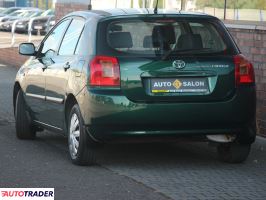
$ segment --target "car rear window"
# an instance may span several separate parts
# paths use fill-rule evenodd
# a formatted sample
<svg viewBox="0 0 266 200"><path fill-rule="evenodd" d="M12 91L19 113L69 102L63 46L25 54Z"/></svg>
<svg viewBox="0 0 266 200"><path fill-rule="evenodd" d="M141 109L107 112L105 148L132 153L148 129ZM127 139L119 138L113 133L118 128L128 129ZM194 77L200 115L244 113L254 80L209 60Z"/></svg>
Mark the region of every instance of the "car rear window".
<svg viewBox="0 0 266 200"><path fill-rule="evenodd" d="M200 21L193 21L177 19L168 19L162 18L164 19L144 20L146 19L140 20L124 19L117 21L112 21L109 23L104 25L107 29L101 28L99 29L105 32L105 34L101 33L101 40L98 40L99 43L106 43L106 45L99 45L100 48L104 48L110 52L123 53L128 55L132 54L156 56L161 56L168 53L174 54L181 53L187 54L191 53L198 54L205 54L216 53L224 54L230 52L230 48L224 34L219 30L217 28L217 24L206 20Z"/></svg>

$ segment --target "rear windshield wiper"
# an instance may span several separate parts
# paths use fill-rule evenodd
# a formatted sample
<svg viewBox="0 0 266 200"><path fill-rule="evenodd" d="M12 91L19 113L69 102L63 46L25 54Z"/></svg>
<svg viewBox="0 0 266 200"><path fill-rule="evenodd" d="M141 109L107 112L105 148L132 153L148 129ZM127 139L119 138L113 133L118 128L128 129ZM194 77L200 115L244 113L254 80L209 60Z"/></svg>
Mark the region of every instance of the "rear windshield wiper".
<svg viewBox="0 0 266 200"><path fill-rule="evenodd" d="M176 50L174 49L169 51L165 54L162 56L162 60L164 60L168 58L172 53L180 54L187 53L201 53L208 52L213 49L209 48L198 48L196 49L190 49Z"/></svg>

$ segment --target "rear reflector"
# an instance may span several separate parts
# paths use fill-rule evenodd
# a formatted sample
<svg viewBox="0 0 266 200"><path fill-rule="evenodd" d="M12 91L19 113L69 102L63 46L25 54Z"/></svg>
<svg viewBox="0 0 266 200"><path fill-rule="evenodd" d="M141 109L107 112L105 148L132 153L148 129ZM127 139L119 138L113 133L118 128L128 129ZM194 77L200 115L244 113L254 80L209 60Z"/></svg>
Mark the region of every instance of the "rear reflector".
<svg viewBox="0 0 266 200"><path fill-rule="evenodd" d="M93 58L90 64L90 85L93 86L113 87L120 87L120 69L118 61L118 59L114 57L104 56L95 56L97 57Z"/></svg>
<svg viewBox="0 0 266 200"><path fill-rule="evenodd" d="M235 70L235 78L237 87L239 85L253 84L255 82L254 71L252 63L246 58L241 54L234 56Z"/></svg>

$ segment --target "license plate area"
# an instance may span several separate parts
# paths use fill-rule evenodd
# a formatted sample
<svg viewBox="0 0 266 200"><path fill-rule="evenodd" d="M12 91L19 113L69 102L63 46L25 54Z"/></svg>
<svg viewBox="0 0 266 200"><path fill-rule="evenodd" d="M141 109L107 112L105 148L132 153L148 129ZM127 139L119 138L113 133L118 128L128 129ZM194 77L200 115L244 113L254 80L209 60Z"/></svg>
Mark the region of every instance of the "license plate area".
<svg viewBox="0 0 266 200"><path fill-rule="evenodd" d="M42 29L42 26L34 26L34 30L35 29L39 30Z"/></svg>
<svg viewBox="0 0 266 200"><path fill-rule="evenodd" d="M162 93L209 93L209 87L208 78L204 77L181 77L179 78L151 78L150 81L150 89L151 93L155 94Z"/></svg>

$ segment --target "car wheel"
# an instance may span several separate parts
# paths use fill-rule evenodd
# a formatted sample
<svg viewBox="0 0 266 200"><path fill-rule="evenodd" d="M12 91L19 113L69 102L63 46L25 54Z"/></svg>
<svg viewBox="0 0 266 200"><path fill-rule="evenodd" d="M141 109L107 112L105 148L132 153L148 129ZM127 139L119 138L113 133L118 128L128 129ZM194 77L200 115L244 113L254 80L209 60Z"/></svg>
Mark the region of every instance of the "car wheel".
<svg viewBox="0 0 266 200"><path fill-rule="evenodd" d="M250 152L251 146L251 144L240 144L236 142L232 142L232 143L219 144L217 147L217 151L219 159L224 162L231 163L240 163L244 162L247 158Z"/></svg>
<svg viewBox="0 0 266 200"><path fill-rule="evenodd" d="M72 107L68 120L68 141L69 151L70 157L73 163L77 165L91 165L95 163L95 160L94 149L91 144L91 140L85 130L84 125L83 119L78 105L76 104Z"/></svg>
<svg viewBox="0 0 266 200"><path fill-rule="evenodd" d="M25 101L24 99L22 90L19 90L17 94L15 112L15 118L16 130L16 134L17 138L22 139L34 139L36 135L36 132L33 126L32 126L30 118L28 114L27 114Z"/></svg>

